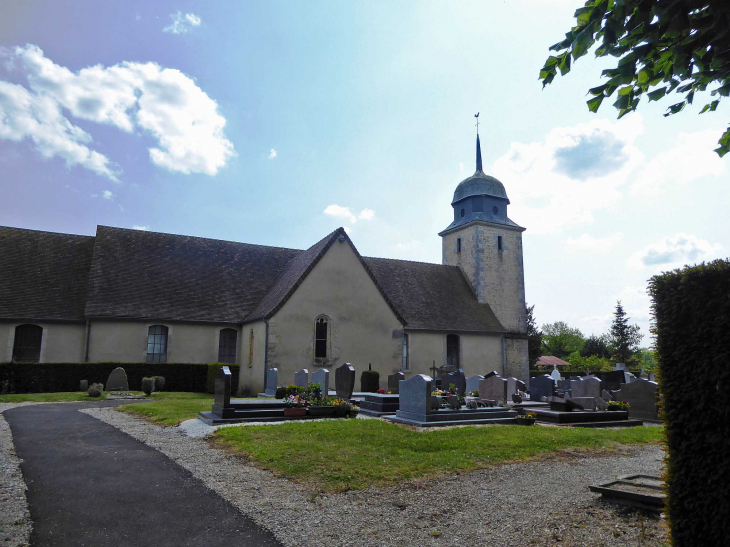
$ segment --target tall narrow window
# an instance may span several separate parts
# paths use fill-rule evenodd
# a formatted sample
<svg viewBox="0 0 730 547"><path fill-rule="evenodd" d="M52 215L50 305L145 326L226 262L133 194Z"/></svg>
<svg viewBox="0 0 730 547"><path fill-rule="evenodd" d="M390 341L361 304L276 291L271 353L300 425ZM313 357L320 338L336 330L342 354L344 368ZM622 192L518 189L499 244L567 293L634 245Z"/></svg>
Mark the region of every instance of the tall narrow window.
<svg viewBox="0 0 730 547"><path fill-rule="evenodd" d="M324 316L320 316L315 322L315 359L323 359L327 358L329 322L328 318Z"/></svg>
<svg viewBox="0 0 730 547"><path fill-rule="evenodd" d="M20 325L15 328L15 336L13 350L12 361L33 362L40 362L40 355L43 329L40 326L29 324L24 325Z"/></svg>
<svg viewBox="0 0 730 547"><path fill-rule="evenodd" d="M161 325L151 325L148 330L147 356L146 361L149 363L166 362L167 360L168 327Z"/></svg>
<svg viewBox="0 0 730 547"><path fill-rule="evenodd" d="M457 238L457 253L461 253L462 245L461 238Z"/></svg>
<svg viewBox="0 0 730 547"><path fill-rule="evenodd" d="M236 363L237 345L237 330L229 328L221 330L219 334L219 347L218 362L223 363Z"/></svg>
<svg viewBox="0 0 730 547"><path fill-rule="evenodd" d="M403 338L403 351L402 370L406 371L410 370L409 355L409 335L404 333Z"/></svg>
<svg viewBox="0 0 730 547"><path fill-rule="evenodd" d="M446 339L447 345L447 365L457 370L460 368L460 344L459 335L449 334Z"/></svg>
<svg viewBox="0 0 730 547"><path fill-rule="evenodd" d="M251 366L253 365L254 353L254 330L252 329L250 330L249 341L249 346L248 365Z"/></svg>
<svg viewBox="0 0 730 547"><path fill-rule="evenodd" d="M502 236L498 236L498 250L503 250L502 240Z"/></svg>

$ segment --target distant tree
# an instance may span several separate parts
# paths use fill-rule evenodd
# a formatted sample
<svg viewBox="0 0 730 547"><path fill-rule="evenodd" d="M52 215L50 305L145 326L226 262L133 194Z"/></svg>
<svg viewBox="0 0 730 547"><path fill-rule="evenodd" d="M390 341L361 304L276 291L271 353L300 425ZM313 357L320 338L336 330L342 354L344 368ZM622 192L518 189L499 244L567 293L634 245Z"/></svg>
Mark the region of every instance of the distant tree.
<svg viewBox="0 0 730 547"><path fill-rule="evenodd" d="M645 92L649 101L657 101L674 92L685 95L681 100L669 106L665 116L676 114L693 102L696 92L705 92L710 88L711 96L716 98L704 106L700 113L716 111L721 98L730 96L730 0L586 0L584 6L575 11L576 25L566 34L566 38L549 48L557 54L549 56L538 76L545 86L553 81L559 70L562 76L570 71L571 63L584 55L600 40L600 44L595 50L596 57L611 56L618 59L616 67L603 70L602 75L608 78L607 82L588 91L594 97L587 101L590 112L596 112L604 100L617 91L617 100L612 104L619 112L619 118L636 109ZM730 151L730 126L719 139L719 147L715 150L721 157Z"/></svg>
<svg viewBox="0 0 730 547"><path fill-rule="evenodd" d="M534 366L537 361L542 354L542 332L538 328L534 316L534 305L526 308L527 326L528 347L529 363L530 367Z"/></svg>
<svg viewBox="0 0 730 547"><path fill-rule="evenodd" d="M605 335L598 336L592 335L586 339L586 342L580 354L584 357L596 356L600 358L608 359L610 356L610 351L608 343L608 337Z"/></svg>
<svg viewBox="0 0 730 547"><path fill-rule="evenodd" d="M640 348L634 356L634 360L635 359L639 368L643 368L646 373L651 373L656 372L657 368L656 355L655 351L650 349L644 348Z"/></svg>
<svg viewBox="0 0 730 547"><path fill-rule="evenodd" d="M609 359L593 355L586 357L582 356L581 352L575 351L564 359L571 364L571 370L596 372L609 371L613 369Z"/></svg>
<svg viewBox="0 0 730 547"><path fill-rule="evenodd" d="M560 321L542 326L542 354L562 358L566 357L576 351L580 352L583 348L585 341L584 337L579 329L569 327L565 322Z"/></svg>
<svg viewBox="0 0 730 547"><path fill-rule="evenodd" d="M628 364L632 363L634 356L639 349L639 344L643 336L638 325L629 325L629 318L626 314L620 301L617 301L614 317L610 333L611 339L610 343L611 349L611 357L614 362L619 362Z"/></svg>

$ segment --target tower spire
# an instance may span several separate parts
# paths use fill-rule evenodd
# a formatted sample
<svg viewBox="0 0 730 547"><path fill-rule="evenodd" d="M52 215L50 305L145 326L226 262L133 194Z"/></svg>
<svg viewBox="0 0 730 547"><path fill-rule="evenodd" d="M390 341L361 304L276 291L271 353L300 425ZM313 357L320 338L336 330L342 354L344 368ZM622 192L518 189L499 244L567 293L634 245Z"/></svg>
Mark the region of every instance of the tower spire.
<svg viewBox="0 0 730 547"><path fill-rule="evenodd" d="M479 133L479 112L474 116L476 119L477 136L476 151L476 172L482 172L482 161L480 144Z"/></svg>

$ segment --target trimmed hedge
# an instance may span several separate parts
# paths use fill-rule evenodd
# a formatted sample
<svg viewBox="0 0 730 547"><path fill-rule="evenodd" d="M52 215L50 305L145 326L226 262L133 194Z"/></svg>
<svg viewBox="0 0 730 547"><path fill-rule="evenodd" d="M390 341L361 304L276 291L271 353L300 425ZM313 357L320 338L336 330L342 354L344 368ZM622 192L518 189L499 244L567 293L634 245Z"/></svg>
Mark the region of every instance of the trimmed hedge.
<svg viewBox="0 0 730 547"><path fill-rule="evenodd" d="M662 401L667 453L666 487L668 496L667 511L674 546L727 545L727 530L724 525L730 521L730 430L730 406L727 401L730 390L730 261L719 260L709 264L684 268L653 277L649 282L659 367L658 375Z"/></svg>
<svg viewBox="0 0 730 547"><path fill-rule="evenodd" d="M0 363L0 393L11 393L73 392L78 390L80 380L87 379L90 385L94 383L106 384L109 374L117 367L122 367L126 371L130 390L141 391L142 377L165 376L165 391L192 392L207 392L209 369L222 366L217 364L157 363L132 363L106 362L104 363ZM238 385L239 369L238 365L229 365L232 375L232 391L236 390Z"/></svg>
<svg viewBox="0 0 730 547"><path fill-rule="evenodd" d="M361 372L361 392L370 392L375 393L379 388L379 372L370 370L366 370Z"/></svg>

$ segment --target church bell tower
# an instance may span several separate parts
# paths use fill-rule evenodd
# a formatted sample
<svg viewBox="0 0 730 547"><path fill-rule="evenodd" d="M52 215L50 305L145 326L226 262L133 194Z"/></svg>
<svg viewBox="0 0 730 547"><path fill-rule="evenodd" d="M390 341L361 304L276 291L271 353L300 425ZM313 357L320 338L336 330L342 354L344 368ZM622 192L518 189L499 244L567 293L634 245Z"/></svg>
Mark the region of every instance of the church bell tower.
<svg viewBox="0 0 730 547"><path fill-rule="evenodd" d="M454 221L439 234L442 238L442 263L446 265L459 266L472 287L479 302L488 304L506 331L503 336L503 366L499 373L517 377L525 382L529 381L529 372L526 329L526 314L522 238L525 229L510 220L507 215L509 201L503 183L483 172L479 136L477 132L476 153L476 172L457 186L451 203L454 213Z"/></svg>

